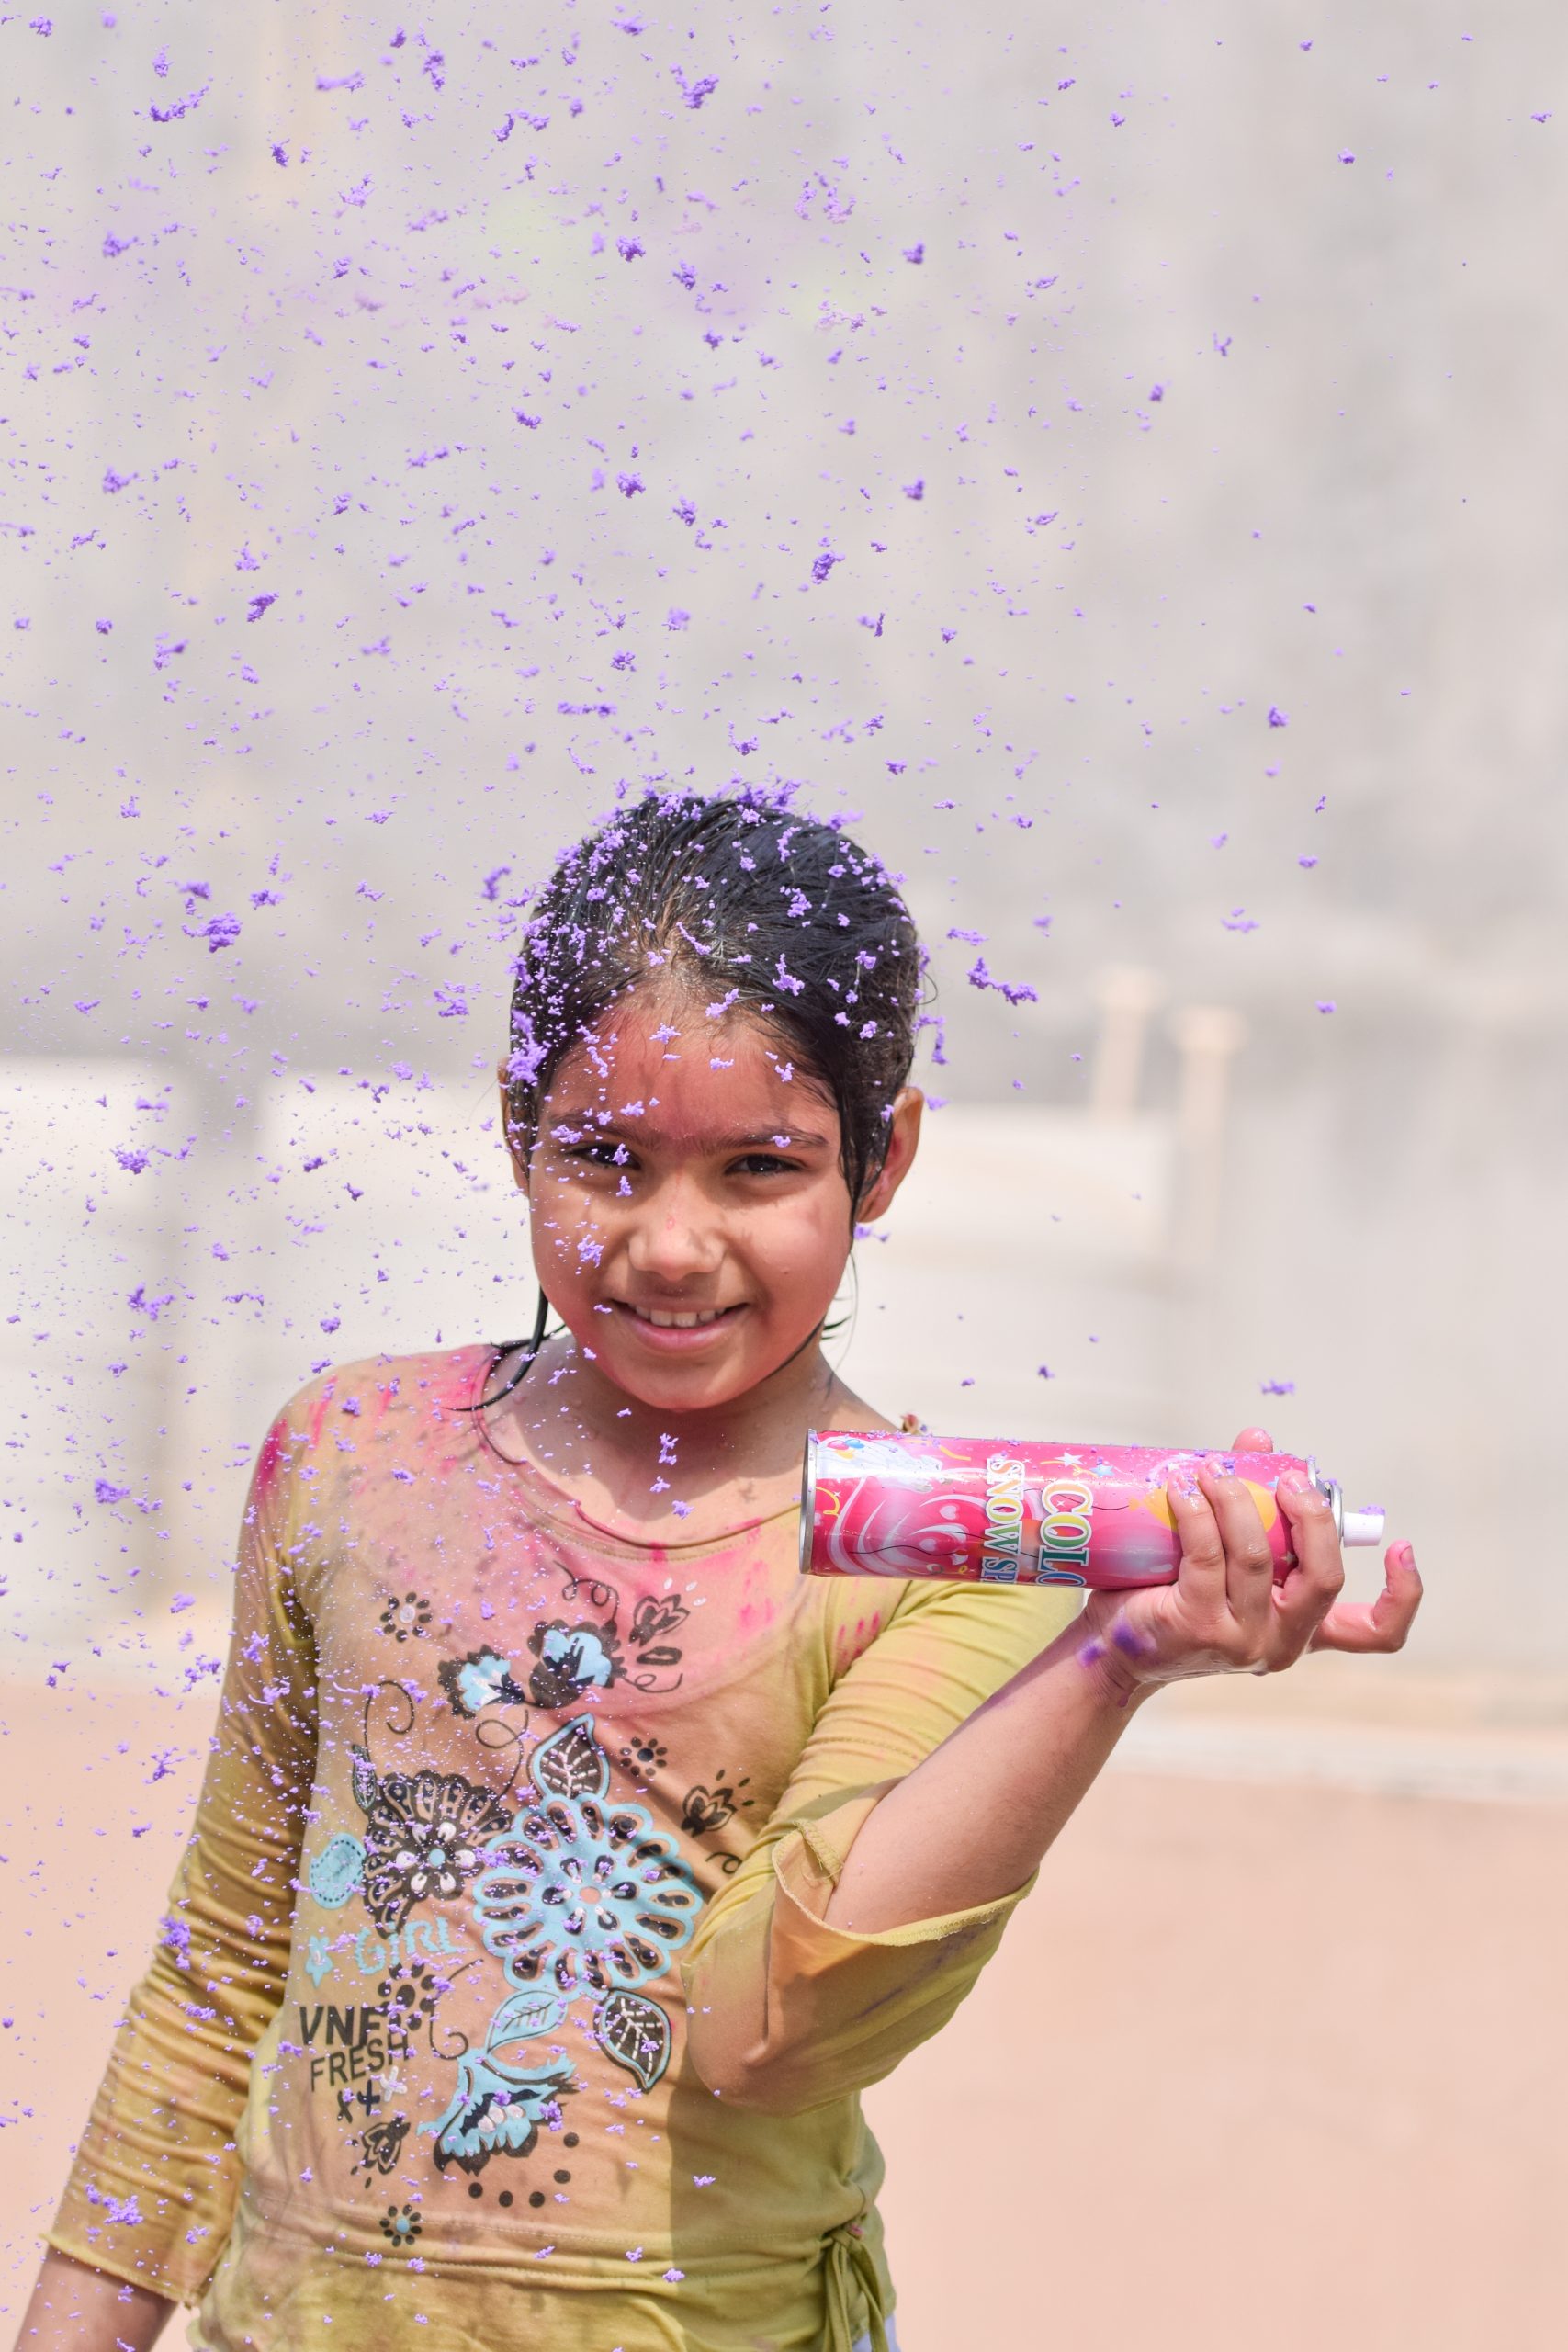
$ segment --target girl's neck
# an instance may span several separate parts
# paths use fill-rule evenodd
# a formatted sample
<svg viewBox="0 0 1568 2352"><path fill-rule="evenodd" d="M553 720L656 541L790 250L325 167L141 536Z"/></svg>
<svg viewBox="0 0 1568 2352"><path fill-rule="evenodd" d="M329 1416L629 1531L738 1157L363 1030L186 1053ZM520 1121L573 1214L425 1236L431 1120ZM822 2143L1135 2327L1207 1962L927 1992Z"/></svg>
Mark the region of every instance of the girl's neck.
<svg viewBox="0 0 1568 2352"><path fill-rule="evenodd" d="M502 1453L530 1461L570 1494L590 1520L645 1541L701 1542L788 1509L798 1496L806 1430L812 1427L890 1427L840 1381L815 1343L765 1381L717 1408L678 1414L645 1403L606 1381L566 1332L548 1340L516 1388L486 1412L487 1427ZM513 1375L520 1359L512 1353L497 1366L491 1388Z"/></svg>

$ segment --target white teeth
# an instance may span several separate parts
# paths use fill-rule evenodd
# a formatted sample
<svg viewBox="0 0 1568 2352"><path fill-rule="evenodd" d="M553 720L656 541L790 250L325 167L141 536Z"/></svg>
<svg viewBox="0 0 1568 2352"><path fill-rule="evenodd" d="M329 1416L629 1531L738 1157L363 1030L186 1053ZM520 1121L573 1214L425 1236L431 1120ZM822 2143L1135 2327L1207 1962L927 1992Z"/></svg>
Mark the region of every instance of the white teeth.
<svg viewBox="0 0 1568 2352"><path fill-rule="evenodd" d="M649 1309L637 1309L637 1313L658 1328L674 1328L684 1329L706 1324L717 1319L722 1310L709 1310L684 1314L662 1313Z"/></svg>

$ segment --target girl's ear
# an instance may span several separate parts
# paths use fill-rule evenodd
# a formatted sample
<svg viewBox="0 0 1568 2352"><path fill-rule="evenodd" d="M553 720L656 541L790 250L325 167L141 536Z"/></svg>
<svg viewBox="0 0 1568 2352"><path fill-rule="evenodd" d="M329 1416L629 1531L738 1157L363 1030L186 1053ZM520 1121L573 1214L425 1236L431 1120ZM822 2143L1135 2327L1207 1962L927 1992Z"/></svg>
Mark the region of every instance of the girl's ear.
<svg viewBox="0 0 1568 2352"><path fill-rule="evenodd" d="M925 1099L919 1088L904 1087L893 1105L889 1144L881 1167L856 1210L857 1222L869 1223L885 1215L912 1163L918 1148Z"/></svg>
<svg viewBox="0 0 1568 2352"><path fill-rule="evenodd" d="M529 1187L529 1156L526 1137L515 1124L509 1091L508 1065L503 1061L497 1066L497 1077L500 1093L501 1128L512 1165L515 1183L526 1197Z"/></svg>

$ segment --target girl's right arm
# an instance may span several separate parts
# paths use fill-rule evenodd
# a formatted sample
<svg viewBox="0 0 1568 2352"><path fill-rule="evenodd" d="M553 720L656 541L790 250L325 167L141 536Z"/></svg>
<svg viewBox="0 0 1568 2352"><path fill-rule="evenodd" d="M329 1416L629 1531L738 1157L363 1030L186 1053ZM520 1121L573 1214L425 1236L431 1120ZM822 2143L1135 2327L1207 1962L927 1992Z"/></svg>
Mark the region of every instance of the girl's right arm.
<svg viewBox="0 0 1568 2352"><path fill-rule="evenodd" d="M237 2142L254 2048L283 1998L304 1823L315 1773L315 1644L294 1585L289 1503L298 1416L286 1413L268 1434L252 1482L237 1559L234 1623L218 1720L192 1838L176 1876L151 1966L132 1993L53 2225L23 2346L69 2342L80 2352L151 2345L172 2303L195 2299L216 2264L230 2229L242 2169Z"/></svg>
<svg viewBox="0 0 1568 2352"><path fill-rule="evenodd" d="M82 2347L118 2347L118 2352L150 2352L175 2307L168 2299L91 2267L51 2246L48 2249L17 2340L17 2352L80 2352Z"/></svg>

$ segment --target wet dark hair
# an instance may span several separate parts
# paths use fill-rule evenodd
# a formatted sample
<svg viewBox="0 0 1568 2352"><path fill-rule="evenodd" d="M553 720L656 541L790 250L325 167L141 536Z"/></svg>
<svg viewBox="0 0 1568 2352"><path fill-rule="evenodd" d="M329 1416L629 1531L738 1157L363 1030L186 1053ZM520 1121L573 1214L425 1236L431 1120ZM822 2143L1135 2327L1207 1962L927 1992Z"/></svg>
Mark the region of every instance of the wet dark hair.
<svg viewBox="0 0 1568 2352"><path fill-rule="evenodd" d="M508 1120L515 1141L530 1150L536 1139L542 1101L563 1057L589 1037L610 1007L638 986L680 993L711 1016L747 1014L771 1032L800 1076L815 1082L835 1104L840 1124L842 1171L855 1209L886 1158L893 1102L912 1064L924 956L906 906L886 869L836 825L792 815L785 800L752 793L710 797L680 789L649 793L568 850L532 908L515 967L507 1077Z"/></svg>

